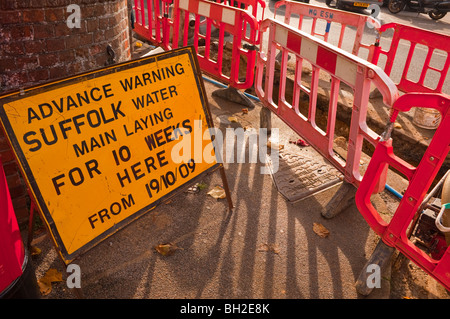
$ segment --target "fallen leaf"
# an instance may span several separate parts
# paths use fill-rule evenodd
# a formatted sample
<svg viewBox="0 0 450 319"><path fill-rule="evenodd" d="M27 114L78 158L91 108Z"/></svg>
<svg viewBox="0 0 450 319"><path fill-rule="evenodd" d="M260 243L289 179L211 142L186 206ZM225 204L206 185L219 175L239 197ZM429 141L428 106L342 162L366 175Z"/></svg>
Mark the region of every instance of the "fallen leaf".
<svg viewBox="0 0 450 319"><path fill-rule="evenodd" d="M52 282L61 282L62 280L62 274L58 271L52 268L48 270L42 278L38 280L38 285L40 289L42 295L48 295L52 290Z"/></svg>
<svg viewBox="0 0 450 319"><path fill-rule="evenodd" d="M202 182L198 183L198 188L201 190L205 189L208 185L206 183Z"/></svg>
<svg viewBox="0 0 450 319"><path fill-rule="evenodd" d="M217 199L221 199L226 198L226 194L224 189L223 188L219 186L215 186L212 190L210 190L207 194Z"/></svg>
<svg viewBox="0 0 450 319"><path fill-rule="evenodd" d="M135 44L136 48L137 46L138 48L143 46L144 45L140 42L136 42Z"/></svg>
<svg viewBox="0 0 450 319"><path fill-rule="evenodd" d="M294 144L300 146L309 146L309 144L305 141L301 139L296 140L298 141L289 141L289 143Z"/></svg>
<svg viewBox="0 0 450 319"><path fill-rule="evenodd" d="M232 116L230 117L228 117L228 119L230 122L234 122L238 123L238 119L236 117Z"/></svg>
<svg viewBox="0 0 450 319"><path fill-rule="evenodd" d="M155 250L160 254L164 256L169 256L173 254L176 250L181 249L174 244L170 243L165 243L167 244L160 244L156 246L155 245Z"/></svg>
<svg viewBox="0 0 450 319"><path fill-rule="evenodd" d="M244 108L242 110L242 114L248 114L248 109Z"/></svg>
<svg viewBox="0 0 450 319"><path fill-rule="evenodd" d="M313 231L318 235L323 238L328 237L330 233L322 224L318 223L313 223Z"/></svg>
<svg viewBox="0 0 450 319"><path fill-rule="evenodd" d="M268 147L272 149L277 149L277 147L279 151L280 149L280 151L284 149L284 145L280 145L276 143L272 144L271 141L268 141L267 146Z"/></svg>
<svg viewBox="0 0 450 319"><path fill-rule="evenodd" d="M31 248L31 255L34 256L39 255L41 253L41 249L37 248L39 247L33 246Z"/></svg>
<svg viewBox="0 0 450 319"><path fill-rule="evenodd" d="M266 243L262 244L258 250L258 251L263 252L272 252L276 254L279 254L279 252L278 248L276 244L269 244Z"/></svg>
<svg viewBox="0 0 450 319"><path fill-rule="evenodd" d="M396 122L395 124L394 122L394 128L398 128L396 129L402 128L402 125Z"/></svg>

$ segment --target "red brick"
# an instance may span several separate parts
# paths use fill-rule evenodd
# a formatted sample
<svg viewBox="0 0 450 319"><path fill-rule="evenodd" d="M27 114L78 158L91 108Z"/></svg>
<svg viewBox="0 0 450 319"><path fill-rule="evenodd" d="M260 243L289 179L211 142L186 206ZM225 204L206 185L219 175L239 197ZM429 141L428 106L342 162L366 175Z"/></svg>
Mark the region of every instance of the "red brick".
<svg viewBox="0 0 450 319"><path fill-rule="evenodd" d="M41 9L34 9L30 10L24 10L23 13L23 21L26 22L43 22L45 21L44 16L44 11Z"/></svg>
<svg viewBox="0 0 450 319"><path fill-rule="evenodd" d="M66 49L66 43L64 38L51 38L46 40L46 47L48 52L54 52L64 50Z"/></svg>
<svg viewBox="0 0 450 319"><path fill-rule="evenodd" d="M64 23L60 23L56 24L54 28L55 30L55 37L58 37L65 36L69 35L71 30L67 25L65 22Z"/></svg>
<svg viewBox="0 0 450 319"><path fill-rule="evenodd" d="M29 78L31 82L39 82L44 81L49 79L49 71L46 69L38 69L34 70L31 70L28 72Z"/></svg>
<svg viewBox="0 0 450 319"><path fill-rule="evenodd" d="M0 2L0 9L5 10L10 10L15 9L17 8L17 4L15 0L3 0L1 1Z"/></svg>
<svg viewBox="0 0 450 319"><path fill-rule="evenodd" d="M22 183L20 176L18 173L14 173L14 174L6 176L7 183L9 188L13 188L21 185Z"/></svg>
<svg viewBox="0 0 450 319"><path fill-rule="evenodd" d="M80 46L80 36L71 36L67 38L66 44L66 48L68 49L72 49L76 48Z"/></svg>
<svg viewBox="0 0 450 319"><path fill-rule="evenodd" d="M17 72L10 73L0 74L0 76L2 79L2 89L8 91L15 90L22 86L26 83L28 82L28 73L24 71L15 71Z"/></svg>
<svg viewBox="0 0 450 319"><path fill-rule="evenodd" d="M21 40L33 40L34 38L34 36L32 28L30 25L14 25L13 29L11 30L11 34L13 38L17 38L15 39L21 38Z"/></svg>
<svg viewBox="0 0 450 319"><path fill-rule="evenodd" d="M9 189L10 195L11 198L14 199L27 195L27 193L26 189L24 185L22 185L12 188ZM22 200L20 200L19 202L21 205L22 201Z"/></svg>
<svg viewBox="0 0 450 319"><path fill-rule="evenodd" d="M66 50L58 53L59 59L59 61L64 62L71 62L75 59L75 55L74 50Z"/></svg>
<svg viewBox="0 0 450 319"><path fill-rule="evenodd" d="M93 43L93 35L94 34L90 33L79 34L79 40L80 46L88 45Z"/></svg>
<svg viewBox="0 0 450 319"><path fill-rule="evenodd" d="M98 19L94 18L95 19L86 20L86 28L87 32L93 32L97 30L98 28Z"/></svg>
<svg viewBox="0 0 450 319"><path fill-rule="evenodd" d="M49 69L49 75L51 79L57 79L66 77L70 74L67 71L67 70L66 66L56 66L58 67L53 67Z"/></svg>
<svg viewBox="0 0 450 319"><path fill-rule="evenodd" d="M14 57L18 55L24 54L25 52L24 46L22 42L13 42L11 43L5 44L1 46L3 53L3 58L7 56L11 56Z"/></svg>
<svg viewBox="0 0 450 319"><path fill-rule="evenodd" d="M35 54L38 53L42 53L46 51L46 46L44 40L37 40L33 41L28 41L24 42L24 45L26 53L31 53Z"/></svg>
<svg viewBox="0 0 450 319"><path fill-rule="evenodd" d="M15 160L15 156L12 150L8 148L8 149L0 151L0 158L2 163L7 163Z"/></svg>
<svg viewBox="0 0 450 319"><path fill-rule="evenodd" d="M0 152L3 151L7 151L12 149L9 147L9 143L7 138L6 137L3 133L3 130L0 130L1 131L0 138Z"/></svg>
<svg viewBox="0 0 450 319"><path fill-rule="evenodd" d="M67 70L70 75L73 75L81 73L85 71L84 67L82 62L74 62L76 63L72 63L67 66Z"/></svg>
<svg viewBox="0 0 450 319"><path fill-rule="evenodd" d="M2 25L9 24L17 24L22 22L22 13L19 11L1 11L0 14L0 20Z"/></svg>
<svg viewBox="0 0 450 319"><path fill-rule="evenodd" d="M61 8L46 8L45 11L45 20L48 22L64 21L66 20L65 13L65 9Z"/></svg>
<svg viewBox="0 0 450 319"><path fill-rule="evenodd" d="M16 65L19 69L30 69L38 67L38 57L36 56L19 56L21 57L17 57L15 61Z"/></svg>
<svg viewBox="0 0 450 319"><path fill-rule="evenodd" d="M100 53L104 52L106 55L106 46L104 45L95 45L89 48L89 53L92 57L93 56Z"/></svg>
<svg viewBox="0 0 450 319"><path fill-rule="evenodd" d="M39 66L44 67L52 66L53 65L59 61L59 55L53 53L51 54L40 55L39 58Z"/></svg>
<svg viewBox="0 0 450 319"><path fill-rule="evenodd" d="M21 220L27 219L29 216L29 208L28 204L29 200L27 195L25 195L20 197L14 198L12 198L12 202L15 214L18 221Z"/></svg>
<svg viewBox="0 0 450 319"><path fill-rule="evenodd" d="M33 27L34 35L35 39L41 39L50 38L55 36L54 25L52 24L35 24Z"/></svg>
<svg viewBox="0 0 450 319"><path fill-rule="evenodd" d="M6 72L11 71L16 69L15 60L14 58L3 58L5 59L0 59L0 70L2 70L2 72Z"/></svg>
<svg viewBox="0 0 450 319"><path fill-rule="evenodd" d="M106 37L105 39L105 32L103 30L99 30L95 32L94 31L94 36L93 40L94 42L98 42L105 41Z"/></svg>
<svg viewBox="0 0 450 319"><path fill-rule="evenodd" d="M6 163L3 163L3 167L5 175L6 176L11 176L15 174L20 174L19 169L16 162L14 160Z"/></svg>

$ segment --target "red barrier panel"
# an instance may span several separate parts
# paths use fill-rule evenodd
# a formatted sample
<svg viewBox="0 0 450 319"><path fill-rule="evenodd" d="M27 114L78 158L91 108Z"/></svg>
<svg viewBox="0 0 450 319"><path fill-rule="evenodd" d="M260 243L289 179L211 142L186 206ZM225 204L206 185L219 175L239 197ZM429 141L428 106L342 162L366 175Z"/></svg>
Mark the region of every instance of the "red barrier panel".
<svg viewBox="0 0 450 319"><path fill-rule="evenodd" d="M394 78L394 71L401 73L401 77L397 85L400 90L406 92L429 92L442 93L444 84L450 65L450 37L446 35L422 29L395 23L384 24L380 29L380 33L381 37L377 39L373 58L371 62L378 65L382 64L381 57L385 58L384 72L392 78ZM390 32L394 32L388 49L382 49L383 40L383 36L390 37ZM413 64L415 69L420 68L419 76L415 78L409 68ZM407 54L400 49L400 44L403 44L403 50L409 47ZM433 73L437 77L437 81L432 77ZM401 61L405 62L404 67ZM406 56L406 60L402 57Z"/></svg>
<svg viewBox="0 0 450 319"><path fill-rule="evenodd" d="M371 57L373 49L372 43L363 43L363 36L365 28L369 25L377 30L381 27L380 23L370 16L353 13L345 11L332 9L324 7L292 1L282 0L275 3L275 16L280 11L280 7L285 6L284 19L284 23L294 26L303 31L335 45L341 49L345 39L347 43L353 43L352 49L348 51L357 56L360 52L361 47L369 51L368 56ZM307 31L305 17L312 18L311 28ZM293 24L293 16L298 16L298 24ZM330 31L335 25L337 30Z"/></svg>
<svg viewBox="0 0 450 319"><path fill-rule="evenodd" d="M436 260L428 255L409 240L407 232L415 215L422 203L426 194L444 161L449 151L450 137L449 131L450 123L450 96L442 94L422 93L409 93L400 97L393 105L394 111L390 121L393 125L399 112L405 112L414 107L434 108L442 114L442 120L422 159L417 167L412 166L395 155L392 145L392 140L388 136L379 142L376 148L368 167L356 193L356 203L359 210L370 226L382 239L385 244L396 248L413 261L448 289L450 289L450 247L447 248L441 259ZM400 172L409 180L409 184L392 219L388 222L384 220L371 203L370 198L382 173L386 166L390 166Z"/></svg>
<svg viewBox="0 0 450 319"><path fill-rule="evenodd" d="M366 140L375 146L379 136L367 126L366 119L371 83L375 84L382 94L386 105L390 107L397 98L398 93L394 83L390 80L380 68L366 61L310 35L285 24L271 19L265 19L260 26L262 31L269 30L269 37L267 53L261 49L258 55L255 82L256 93L265 106L273 112L318 151L332 164L343 173L346 181L357 186L362 178L359 169L363 141ZM347 156L344 162L333 150L338 98L342 81L353 90L353 109L351 118ZM331 78L331 84L328 111L327 126L325 130L321 129L316 122L317 100L319 89L319 72L327 73ZM288 53L296 56L296 67L293 81L295 84L292 104L288 103L285 98L287 71ZM303 84L302 71L304 60L312 65L312 72L309 88ZM309 104L308 114L304 114L299 110L300 92L308 94ZM282 52L280 72L279 78L275 77L277 48ZM275 81L279 86L278 102L273 100L274 94L273 90Z"/></svg>
<svg viewBox="0 0 450 319"><path fill-rule="evenodd" d="M197 53L197 57L202 71L215 78L228 84L237 89L249 89L253 84L256 56L256 51L252 48L257 43L258 31L258 24L256 19L243 10L225 5L201 0L175 0L173 10L174 20L169 22L171 38L167 41L165 46L168 50L187 45L192 42ZM231 58L223 59L227 41L231 46ZM200 50L199 41L204 41L204 49ZM224 61L232 65L225 65ZM248 30L244 26L248 26Z"/></svg>
<svg viewBox="0 0 450 319"><path fill-rule="evenodd" d="M259 22L263 20L266 4L264 1L260 0L216 0L217 3L222 3L222 4L246 10L248 10L255 19Z"/></svg>
<svg viewBox="0 0 450 319"><path fill-rule="evenodd" d="M147 40L154 45L158 45L162 44L164 35L164 12L168 13L168 3L164 1L158 0L134 0L135 21L134 26L134 31L139 35L143 37Z"/></svg>
<svg viewBox="0 0 450 319"><path fill-rule="evenodd" d="M24 247L11 200L7 183L2 164L0 163L0 244L0 294L13 284L13 282L22 275L22 268L24 264L25 252Z"/></svg>

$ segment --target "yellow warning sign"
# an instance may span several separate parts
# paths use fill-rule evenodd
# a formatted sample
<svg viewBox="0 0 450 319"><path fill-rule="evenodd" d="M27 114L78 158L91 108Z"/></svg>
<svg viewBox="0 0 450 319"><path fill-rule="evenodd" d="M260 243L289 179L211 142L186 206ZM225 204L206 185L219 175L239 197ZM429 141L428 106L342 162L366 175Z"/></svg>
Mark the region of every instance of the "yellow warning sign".
<svg viewBox="0 0 450 319"><path fill-rule="evenodd" d="M2 97L0 114L4 128L19 161L35 199L65 262L69 262L94 245L152 208L195 177L218 166L209 132L212 123L193 48L184 48L107 68L40 87Z"/></svg>

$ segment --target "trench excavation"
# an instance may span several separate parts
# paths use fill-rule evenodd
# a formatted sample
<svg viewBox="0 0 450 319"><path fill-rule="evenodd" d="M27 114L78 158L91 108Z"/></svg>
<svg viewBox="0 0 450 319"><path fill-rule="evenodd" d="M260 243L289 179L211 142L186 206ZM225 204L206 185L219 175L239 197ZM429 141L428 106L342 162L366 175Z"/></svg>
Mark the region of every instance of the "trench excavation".
<svg viewBox="0 0 450 319"><path fill-rule="evenodd" d="M412 123L414 113L412 111L407 114L400 113L396 122L399 126L395 128L392 134L394 153L413 166L417 167L433 136L435 130L419 128ZM337 110L334 137L335 152L345 159L351 118L353 93L351 88L341 81ZM389 108L383 104L381 96L374 96L370 101L366 121L369 128L379 135L384 131L389 118ZM325 132L327 125L330 85L330 75L320 72L319 91L317 95L317 104L315 120L318 127ZM293 106L293 99L295 72L296 65L294 61L288 60L284 99ZM222 64L222 73L230 77L232 60L232 42L225 42ZM277 64L274 77L273 100L277 104L280 85L280 65ZM308 116L309 96L301 91L299 103L299 110L304 116ZM304 62L301 79L303 85L309 88L312 67ZM450 168L450 160L447 156L431 188L441 179ZM245 55L240 56L239 77L244 82L246 75L247 61ZM375 147L364 139L362 152L368 157L372 157ZM217 62L218 43L211 42L208 58ZM199 46L198 55L205 55L204 42ZM256 97L256 90L252 87L244 91Z"/></svg>

